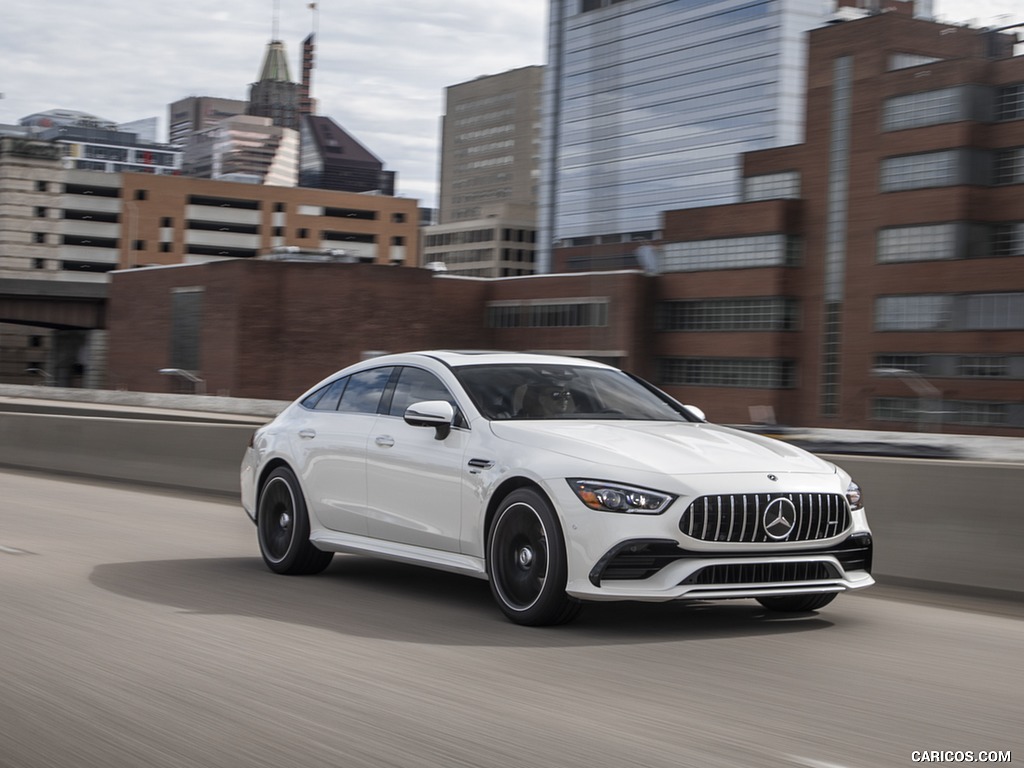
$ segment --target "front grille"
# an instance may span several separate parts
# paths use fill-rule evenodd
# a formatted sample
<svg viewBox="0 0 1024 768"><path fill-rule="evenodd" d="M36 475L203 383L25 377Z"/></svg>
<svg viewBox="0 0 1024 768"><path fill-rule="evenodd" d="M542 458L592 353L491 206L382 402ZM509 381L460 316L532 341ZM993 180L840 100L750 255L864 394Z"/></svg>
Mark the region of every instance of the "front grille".
<svg viewBox="0 0 1024 768"><path fill-rule="evenodd" d="M680 518L679 528L685 535L704 541L739 543L750 543L810 541L831 538L844 532L851 525L851 516L845 497L839 494L807 493L764 493L703 496L692 502Z"/></svg>
<svg viewBox="0 0 1024 768"><path fill-rule="evenodd" d="M815 562L738 563L712 565L701 569L680 583L685 584L710 585L757 584L787 582L800 582L835 579L840 576L837 569L829 563Z"/></svg>

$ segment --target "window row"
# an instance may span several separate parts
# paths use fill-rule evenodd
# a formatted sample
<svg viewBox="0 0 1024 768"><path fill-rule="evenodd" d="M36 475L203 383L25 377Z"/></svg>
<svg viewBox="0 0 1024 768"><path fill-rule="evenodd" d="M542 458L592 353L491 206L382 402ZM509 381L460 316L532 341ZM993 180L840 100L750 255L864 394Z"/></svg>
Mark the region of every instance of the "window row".
<svg viewBox="0 0 1024 768"><path fill-rule="evenodd" d="M425 240L425 247L433 247L486 242L493 242L495 238L495 230L491 228L460 231L426 235Z"/></svg>
<svg viewBox="0 0 1024 768"><path fill-rule="evenodd" d="M732 387L766 389L784 389L794 387L796 382L796 362L788 359L748 358L661 358L659 362L659 376L661 384L669 386L689 386Z"/></svg>
<svg viewBox="0 0 1024 768"><path fill-rule="evenodd" d="M877 239L877 262L882 263L1016 256L1024 255L1024 222L978 224L966 222L948 222L948 223L886 228L879 231Z"/></svg>
<svg viewBox="0 0 1024 768"><path fill-rule="evenodd" d="M880 297L876 300L874 325L875 331L963 331L986 330L1024 330L1024 293L988 293L984 294L924 294Z"/></svg>
<svg viewBox="0 0 1024 768"><path fill-rule="evenodd" d="M800 262L801 243L799 238L782 234L752 236L669 243L663 244L661 270L668 272L676 272L761 267L797 266Z"/></svg>
<svg viewBox="0 0 1024 768"><path fill-rule="evenodd" d="M799 199L801 192L800 172L795 171L777 173L746 177L743 180L742 200L746 202L777 199Z"/></svg>
<svg viewBox="0 0 1024 768"><path fill-rule="evenodd" d="M968 426L997 426L1024 427L1024 403L959 400L943 400L932 403L924 403L921 399L912 397L881 397L872 399L872 418L879 421L918 422L925 420L940 420L944 423Z"/></svg>
<svg viewBox="0 0 1024 768"><path fill-rule="evenodd" d="M509 302L494 302L487 305L487 328L554 328L577 327L605 327L608 323L608 301L604 299L591 300L538 301Z"/></svg>
<svg viewBox="0 0 1024 768"><path fill-rule="evenodd" d="M798 301L780 297L695 300L664 301L657 306L657 329L661 331L784 331L795 330L798 325Z"/></svg>
<svg viewBox="0 0 1024 768"><path fill-rule="evenodd" d="M898 353L894 354L880 354L875 357L875 368L891 369L908 372L931 378L1024 379L1024 355L1000 355Z"/></svg>

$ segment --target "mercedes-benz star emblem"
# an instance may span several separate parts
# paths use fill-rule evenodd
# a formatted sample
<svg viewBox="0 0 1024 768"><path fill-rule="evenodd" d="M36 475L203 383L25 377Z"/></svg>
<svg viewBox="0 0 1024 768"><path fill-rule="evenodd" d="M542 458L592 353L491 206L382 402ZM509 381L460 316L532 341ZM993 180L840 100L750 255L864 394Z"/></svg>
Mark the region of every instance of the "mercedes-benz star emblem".
<svg viewBox="0 0 1024 768"><path fill-rule="evenodd" d="M789 499L780 497L771 501L764 511L762 519L764 529L769 538L779 541L788 538L794 528L796 520L796 510L794 504Z"/></svg>

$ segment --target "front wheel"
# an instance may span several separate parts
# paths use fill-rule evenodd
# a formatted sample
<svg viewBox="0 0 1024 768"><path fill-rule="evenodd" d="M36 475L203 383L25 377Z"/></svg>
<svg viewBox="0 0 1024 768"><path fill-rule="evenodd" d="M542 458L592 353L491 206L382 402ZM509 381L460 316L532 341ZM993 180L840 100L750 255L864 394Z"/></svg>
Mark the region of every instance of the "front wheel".
<svg viewBox="0 0 1024 768"><path fill-rule="evenodd" d="M257 507L257 525L260 550L266 565L273 571L280 574L301 575L320 573L328 566L334 553L319 550L309 542L310 526L304 498L295 475L286 467L279 467L271 472L261 490Z"/></svg>
<svg viewBox="0 0 1024 768"><path fill-rule="evenodd" d="M832 602L836 598L836 593L797 595L756 598L761 605L770 610L781 612L806 612L818 610Z"/></svg>
<svg viewBox="0 0 1024 768"><path fill-rule="evenodd" d="M570 620L580 611L580 602L566 595L567 569L564 539L558 520L549 502L535 490L524 488L515 491L505 498L497 512L488 534L487 569L492 593L502 612L516 624L535 626L562 624Z"/></svg>

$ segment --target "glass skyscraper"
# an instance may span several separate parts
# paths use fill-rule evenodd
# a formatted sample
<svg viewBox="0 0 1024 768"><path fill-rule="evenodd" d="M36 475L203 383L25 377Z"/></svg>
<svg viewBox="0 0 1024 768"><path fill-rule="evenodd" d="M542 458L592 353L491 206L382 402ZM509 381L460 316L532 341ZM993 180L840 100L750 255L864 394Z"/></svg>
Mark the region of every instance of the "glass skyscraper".
<svg viewBox="0 0 1024 768"><path fill-rule="evenodd" d="M829 0L551 0L544 112L545 125L541 191L541 269L552 247L652 240L660 228L660 212L669 209L730 203L740 200L740 154L745 152L803 141L803 98L806 69L805 32L824 23L833 9Z"/></svg>

